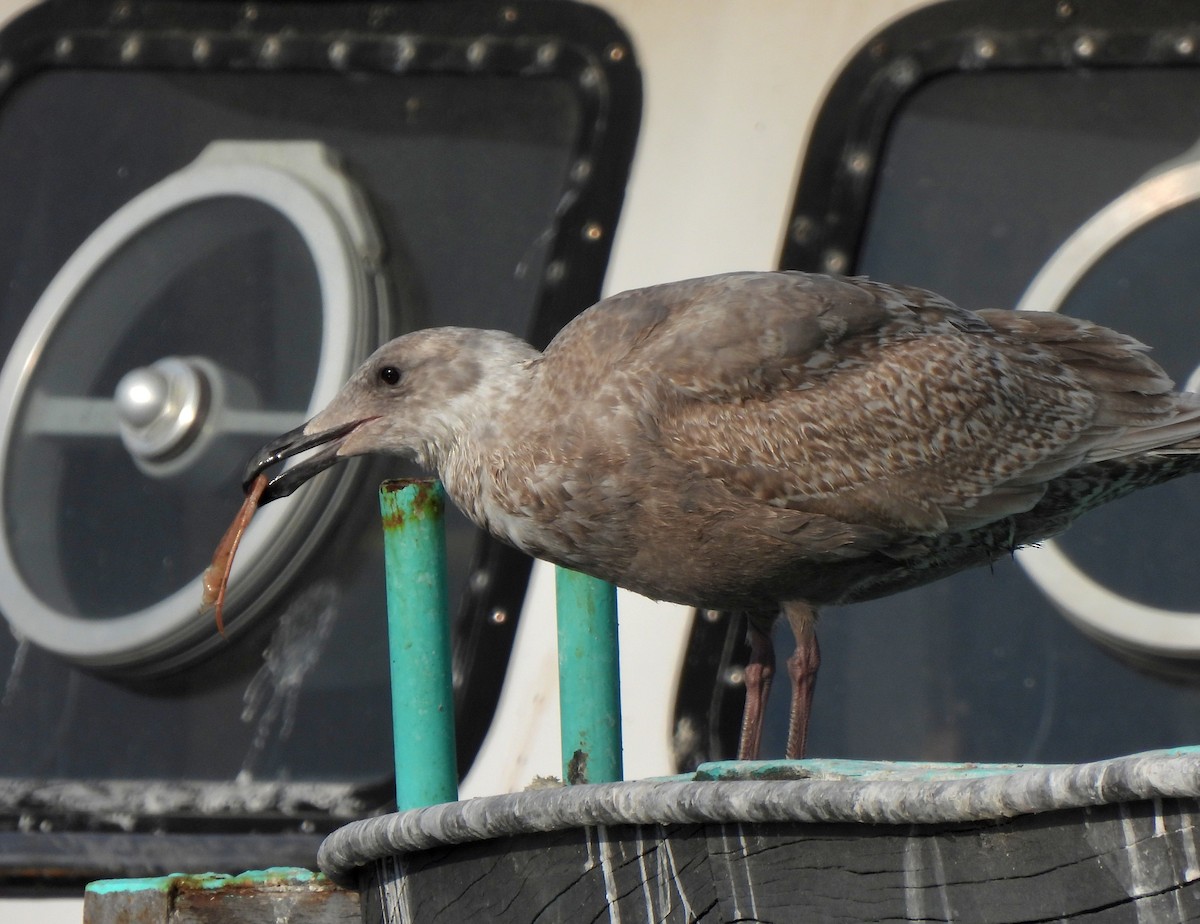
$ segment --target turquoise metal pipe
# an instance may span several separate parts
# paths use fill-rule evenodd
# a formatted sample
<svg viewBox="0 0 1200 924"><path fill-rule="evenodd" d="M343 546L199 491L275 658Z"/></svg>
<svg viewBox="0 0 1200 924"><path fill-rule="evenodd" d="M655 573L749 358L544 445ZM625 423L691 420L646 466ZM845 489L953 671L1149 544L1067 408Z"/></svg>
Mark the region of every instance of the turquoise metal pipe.
<svg viewBox="0 0 1200 924"><path fill-rule="evenodd" d="M556 582L563 779L570 784L620 781L623 776L616 596L615 588L604 581L562 568L556 568Z"/></svg>
<svg viewBox="0 0 1200 924"><path fill-rule="evenodd" d="M443 517L446 496L440 482L424 479L385 481L380 488L380 503L383 520L397 799L398 811L458 800L458 792Z"/></svg>

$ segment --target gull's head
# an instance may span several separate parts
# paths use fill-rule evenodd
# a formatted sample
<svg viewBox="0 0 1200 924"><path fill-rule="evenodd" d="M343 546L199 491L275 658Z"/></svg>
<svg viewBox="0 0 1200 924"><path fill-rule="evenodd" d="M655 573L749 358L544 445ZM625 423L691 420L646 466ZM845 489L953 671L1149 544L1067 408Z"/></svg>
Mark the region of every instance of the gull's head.
<svg viewBox="0 0 1200 924"><path fill-rule="evenodd" d="M256 455L245 472L246 486L269 467L313 448L314 454L273 477L260 503L286 496L319 472L348 457L377 452L405 456L428 468L436 468L446 449L461 432L492 415L497 401L512 393L528 361L539 355L530 345L504 332L461 328L436 328L409 333L380 347L358 369L325 409L296 429L268 443Z"/></svg>

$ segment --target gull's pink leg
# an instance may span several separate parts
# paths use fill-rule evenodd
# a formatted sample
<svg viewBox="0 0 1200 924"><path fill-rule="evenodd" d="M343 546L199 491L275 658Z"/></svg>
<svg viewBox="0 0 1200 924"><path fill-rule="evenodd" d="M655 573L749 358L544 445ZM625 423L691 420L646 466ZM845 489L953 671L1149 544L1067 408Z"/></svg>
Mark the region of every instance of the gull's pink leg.
<svg viewBox="0 0 1200 924"><path fill-rule="evenodd" d="M771 627L775 618L774 614L765 619L758 613L748 614L748 639L750 646L750 656L744 671L746 697L738 753L738 760L753 760L758 758L761 746L762 729L767 699L775 670L775 653L771 635Z"/></svg>
<svg viewBox="0 0 1200 924"><path fill-rule="evenodd" d="M802 759L805 753L807 734L814 687L820 664L820 654L815 629L817 611L809 605L797 602L784 603L783 608L796 639L796 649L786 662L792 690L789 731L785 755L789 759Z"/></svg>

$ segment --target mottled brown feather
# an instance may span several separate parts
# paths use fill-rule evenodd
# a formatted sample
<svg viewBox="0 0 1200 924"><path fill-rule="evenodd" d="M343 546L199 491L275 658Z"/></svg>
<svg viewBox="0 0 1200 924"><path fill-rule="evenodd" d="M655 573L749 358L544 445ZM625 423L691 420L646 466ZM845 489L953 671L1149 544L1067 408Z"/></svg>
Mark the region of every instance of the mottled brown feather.
<svg viewBox="0 0 1200 924"><path fill-rule="evenodd" d="M541 354L506 334L450 329L416 332L382 347L330 407L310 423L311 432L360 418L372 418L344 440L342 455L385 450L409 455L440 473L452 498L477 522L526 551L655 597L698 605L768 610L789 599L818 605L887 593L994 559L1015 547L1059 532L1083 511L1139 487L1196 469L1200 398L1171 392L1171 382L1138 341L1092 323L1050 314L967 310L920 289L798 273L738 273L662 285L614 295L581 314ZM386 361L405 371L401 388L382 388L370 371Z"/></svg>

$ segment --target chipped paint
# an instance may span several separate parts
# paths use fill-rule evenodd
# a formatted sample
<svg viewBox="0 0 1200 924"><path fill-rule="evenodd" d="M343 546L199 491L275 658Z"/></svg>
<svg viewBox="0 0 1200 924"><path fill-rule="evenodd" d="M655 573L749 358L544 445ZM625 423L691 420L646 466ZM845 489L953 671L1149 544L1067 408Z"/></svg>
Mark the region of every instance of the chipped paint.
<svg viewBox="0 0 1200 924"><path fill-rule="evenodd" d="M383 529L388 530L403 529L408 519L423 520L437 520L443 516L445 507L445 494L439 485L430 479L422 478L390 479L383 482L379 488L381 497L387 495L390 502L382 517ZM405 492L404 500L398 502L389 496Z"/></svg>
<svg viewBox="0 0 1200 924"><path fill-rule="evenodd" d="M694 773L658 778L662 780L696 781L726 781L741 780L764 781L808 780L879 782L935 782L1010 774L1031 769L1045 769L1063 765L1007 763L949 763L894 761L865 761L822 758L818 759L746 761L731 760L707 762L698 766ZM1149 752L1145 755L1166 758L1200 754L1200 746L1185 746Z"/></svg>
<svg viewBox="0 0 1200 924"><path fill-rule="evenodd" d="M249 921L272 921L278 924L306 922L310 924L331 924L350 920L359 910L359 899L356 893L338 887L323 875L304 868L277 867L231 875L218 873L176 874L151 878L100 880L89 884L85 891L83 920L89 924L163 924L168 921L207 922L219 924Z"/></svg>
<svg viewBox="0 0 1200 924"><path fill-rule="evenodd" d="M301 884L322 888L334 888L332 884L324 874L297 867L274 867L261 870L247 871L236 875L215 873L184 874L178 873L157 877L97 880L86 885L85 892L100 895L118 893L153 891L165 893L182 889L205 890L254 889L292 887Z"/></svg>
<svg viewBox="0 0 1200 924"><path fill-rule="evenodd" d="M589 762L588 753L582 749L576 749L567 764L566 769L566 782L570 785L586 784L591 782L588 777L588 766Z"/></svg>

